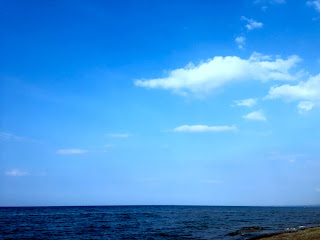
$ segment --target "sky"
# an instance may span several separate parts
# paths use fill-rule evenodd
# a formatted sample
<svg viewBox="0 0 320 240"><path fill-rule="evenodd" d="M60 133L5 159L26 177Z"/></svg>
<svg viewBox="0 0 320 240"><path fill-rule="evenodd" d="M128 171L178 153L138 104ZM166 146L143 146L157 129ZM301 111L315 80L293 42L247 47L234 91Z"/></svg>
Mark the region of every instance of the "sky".
<svg viewBox="0 0 320 240"><path fill-rule="evenodd" d="M181 0L93 1L89 0L65 1L30 1L2 0L0 7L0 206L111 205L147 205L151 204L264 206L320 204L320 0L314 0Z"/></svg>

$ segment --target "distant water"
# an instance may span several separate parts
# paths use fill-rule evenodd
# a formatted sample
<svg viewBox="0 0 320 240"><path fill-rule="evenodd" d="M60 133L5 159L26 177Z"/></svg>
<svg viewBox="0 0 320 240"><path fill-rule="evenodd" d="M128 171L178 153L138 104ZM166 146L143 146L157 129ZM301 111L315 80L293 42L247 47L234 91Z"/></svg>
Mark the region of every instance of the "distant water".
<svg viewBox="0 0 320 240"><path fill-rule="evenodd" d="M320 208L312 207L303 208L299 207L217 207L175 206L98 206L96 207L38 207L0 208L0 239L140 239L229 239L249 239L259 235L281 231L285 231L286 228L299 228L299 226L313 226L320 225Z"/></svg>

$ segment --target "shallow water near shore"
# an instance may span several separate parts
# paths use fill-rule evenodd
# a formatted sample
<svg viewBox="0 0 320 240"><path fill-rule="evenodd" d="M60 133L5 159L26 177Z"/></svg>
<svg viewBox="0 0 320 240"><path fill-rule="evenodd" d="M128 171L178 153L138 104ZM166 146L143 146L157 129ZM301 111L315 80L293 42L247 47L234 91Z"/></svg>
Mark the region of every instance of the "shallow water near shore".
<svg viewBox="0 0 320 240"><path fill-rule="evenodd" d="M231 239L237 240L244 239L249 239L260 235L296 229L320 225L320 207L220 207L198 206L91 206L89 207L32 207L0 208L0 239L7 239Z"/></svg>

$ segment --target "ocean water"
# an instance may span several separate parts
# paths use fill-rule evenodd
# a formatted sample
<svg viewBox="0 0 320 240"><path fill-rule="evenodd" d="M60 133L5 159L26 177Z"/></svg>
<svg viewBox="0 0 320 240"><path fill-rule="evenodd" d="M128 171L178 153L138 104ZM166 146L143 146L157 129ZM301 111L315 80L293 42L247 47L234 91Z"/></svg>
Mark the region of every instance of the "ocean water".
<svg viewBox="0 0 320 240"><path fill-rule="evenodd" d="M224 207L190 206L91 206L89 207L34 207L0 208L0 239L140 239L224 239L228 240L247 239L264 234L284 231L292 228L297 229L302 226L308 227L320 225L320 207Z"/></svg>

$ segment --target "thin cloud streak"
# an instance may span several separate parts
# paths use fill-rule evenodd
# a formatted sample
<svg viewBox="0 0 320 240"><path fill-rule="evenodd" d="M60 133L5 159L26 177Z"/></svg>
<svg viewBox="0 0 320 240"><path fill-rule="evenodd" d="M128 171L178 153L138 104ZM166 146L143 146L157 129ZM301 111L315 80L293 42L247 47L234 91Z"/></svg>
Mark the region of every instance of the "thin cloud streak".
<svg viewBox="0 0 320 240"><path fill-rule="evenodd" d="M20 177L29 175L29 173L24 171L22 171L18 169L13 169L11 170L6 172L5 175L7 176L16 177Z"/></svg>
<svg viewBox="0 0 320 240"><path fill-rule="evenodd" d="M55 153L62 155L71 155L84 154L88 152L88 150L76 149L60 149Z"/></svg>
<svg viewBox="0 0 320 240"><path fill-rule="evenodd" d="M14 134L7 132L0 132L0 140L7 141L11 141L24 142L22 141L31 142L39 142L39 141L26 137L22 136L18 136Z"/></svg>
<svg viewBox="0 0 320 240"><path fill-rule="evenodd" d="M198 125L183 125L173 129L174 132L183 132L192 133L211 132L219 132L230 131L234 131L238 129L234 126L216 126Z"/></svg>
<svg viewBox="0 0 320 240"><path fill-rule="evenodd" d="M127 137L131 136L131 134L123 133L108 133L110 134L106 134L106 136L117 138L129 138Z"/></svg>

